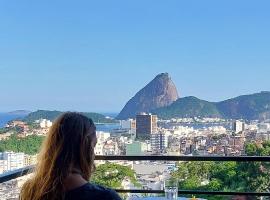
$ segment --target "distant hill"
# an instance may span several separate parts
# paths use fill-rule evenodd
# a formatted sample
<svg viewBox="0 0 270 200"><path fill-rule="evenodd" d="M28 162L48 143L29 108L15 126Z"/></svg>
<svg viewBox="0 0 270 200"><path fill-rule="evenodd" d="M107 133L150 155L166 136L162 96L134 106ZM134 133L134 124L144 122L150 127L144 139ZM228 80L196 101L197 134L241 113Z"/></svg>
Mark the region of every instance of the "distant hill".
<svg viewBox="0 0 270 200"><path fill-rule="evenodd" d="M149 112L152 110L162 107L167 106L171 104L178 99L178 93L176 88L168 73L162 73L158 75L153 79L153 80L137 93L134 97L129 100L120 113L117 117L117 119L124 119L131 118L135 117L137 113L144 112Z"/></svg>
<svg viewBox="0 0 270 200"><path fill-rule="evenodd" d="M220 117L232 119L245 119L249 120L260 119L270 119L270 92L255 93L257 94L245 95L241 96L231 99L220 102L210 102L199 99L195 97L187 97L179 99L169 106L153 110L152 112L158 115L160 118L167 119L175 117Z"/></svg>
<svg viewBox="0 0 270 200"><path fill-rule="evenodd" d="M231 99L217 103L217 107L221 114L222 115L228 118L237 119L243 118L244 119L269 119L270 117L270 92L260 92L262 93L258 93L249 95L245 95L241 96Z"/></svg>
<svg viewBox="0 0 270 200"><path fill-rule="evenodd" d="M34 122L36 120L43 119L47 119L53 121L64 112L58 111L57 111L39 110L34 112L33 112L28 115L24 118L24 121L30 122ZM101 114L89 112L84 112L81 114L83 114L88 117L92 119L95 123L115 123L116 121L116 120L109 118Z"/></svg>
<svg viewBox="0 0 270 200"><path fill-rule="evenodd" d="M31 114L31 111L25 110L16 110L14 111L9 112L6 114L12 115L16 115L25 116L29 114L30 112Z"/></svg>
<svg viewBox="0 0 270 200"><path fill-rule="evenodd" d="M153 113L158 115L159 118L167 119L174 118L195 117L193 116L210 117L221 117L221 115L215 104L207 101L201 100L195 97L183 97L185 98L180 98L169 106L157 109L152 111Z"/></svg>

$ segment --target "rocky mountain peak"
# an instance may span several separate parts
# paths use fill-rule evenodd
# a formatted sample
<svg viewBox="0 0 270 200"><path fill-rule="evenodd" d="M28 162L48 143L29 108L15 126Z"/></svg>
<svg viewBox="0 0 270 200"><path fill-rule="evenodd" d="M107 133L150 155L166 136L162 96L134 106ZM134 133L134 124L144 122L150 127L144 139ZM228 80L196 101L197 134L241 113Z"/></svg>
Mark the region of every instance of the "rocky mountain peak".
<svg viewBox="0 0 270 200"><path fill-rule="evenodd" d="M171 78L168 73L162 73L158 75L132 98L131 98L125 106L120 113L117 118L120 119L125 119L135 117L137 113L144 112L151 112L151 111L161 107L167 106L171 104L179 98L177 90Z"/></svg>

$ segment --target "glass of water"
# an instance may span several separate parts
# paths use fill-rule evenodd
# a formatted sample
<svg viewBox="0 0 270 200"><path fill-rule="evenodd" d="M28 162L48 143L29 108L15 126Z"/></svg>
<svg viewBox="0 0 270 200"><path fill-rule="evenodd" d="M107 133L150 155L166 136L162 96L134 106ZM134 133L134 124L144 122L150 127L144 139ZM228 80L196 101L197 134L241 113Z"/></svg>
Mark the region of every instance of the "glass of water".
<svg viewBox="0 0 270 200"><path fill-rule="evenodd" d="M178 198L178 181L175 179L167 179L169 180L165 180L164 183L165 199L168 200L177 200Z"/></svg>

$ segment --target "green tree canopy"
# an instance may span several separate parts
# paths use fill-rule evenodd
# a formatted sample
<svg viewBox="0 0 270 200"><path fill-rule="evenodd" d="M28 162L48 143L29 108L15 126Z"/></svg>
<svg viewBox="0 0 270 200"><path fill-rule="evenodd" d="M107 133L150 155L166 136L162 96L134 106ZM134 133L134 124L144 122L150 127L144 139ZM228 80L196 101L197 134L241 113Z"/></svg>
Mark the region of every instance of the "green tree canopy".
<svg viewBox="0 0 270 200"><path fill-rule="evenodd" d="M180 189L187 190L196 190L219 191L227 191L250 192L269 192L270 184L270 164L263 162L182 162L178 164L178 170L173 173L173 177L177 178L179 181L179 185ZM253 143L249 143L245 145L245 149L248 156L270 156L270 142L268 141L261 144ZM221 197L215 197L217 198L207 196L207 199L222 199ZM224 196L223 199L226 199Z"/></svg>
<svg viewBox="0 0 270 200"><path fill-rule="evenodd" d="M24 138L19 138L14 134L12 135L11 135L9 139L0 141L0 150L1 152L6 151L21 152L25 153L29 155L34 155L38 153L40 149L42 143L44 139L44 136L38 136L34 135L28 136Z"/></svg>
<svg viewBox="0 0 270 200"><path fill-rule="evenodd" d="M135 186L138 186L138 183L136 179L135 173L136 172L129 167L125 166L123 166L118 164L112 163L107 162L107 163L100 165L97 167L95 172L92 178L92 182L96 184L111 188L118 189L122 188L121 184L125 178L129 179Z"/></svg>

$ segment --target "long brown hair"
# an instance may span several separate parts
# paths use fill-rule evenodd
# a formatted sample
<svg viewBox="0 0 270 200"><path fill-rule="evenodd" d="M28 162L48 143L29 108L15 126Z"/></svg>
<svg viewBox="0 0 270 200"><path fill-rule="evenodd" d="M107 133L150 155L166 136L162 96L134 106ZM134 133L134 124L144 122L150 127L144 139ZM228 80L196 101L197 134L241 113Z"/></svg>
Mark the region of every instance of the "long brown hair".
<svg viewBox="0 0 270 200"><path fill-rule="evenodd" d="M67 112L60 116L53 124L42 146L39 156L38 162L32 178L23 185L20 195L20 200L60 200L64 199L65 188L64 187L63 182L75 167L82 172L82 176L85 180L89 180L94 168L94 149L93 140L96 139L95 126L92 120L81 114L72 112Z"/></svg>

